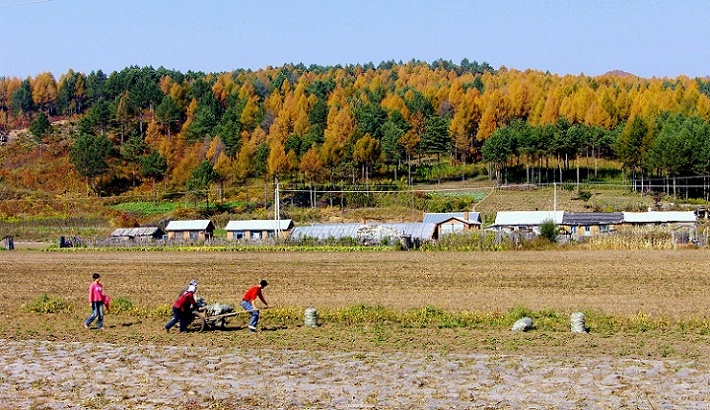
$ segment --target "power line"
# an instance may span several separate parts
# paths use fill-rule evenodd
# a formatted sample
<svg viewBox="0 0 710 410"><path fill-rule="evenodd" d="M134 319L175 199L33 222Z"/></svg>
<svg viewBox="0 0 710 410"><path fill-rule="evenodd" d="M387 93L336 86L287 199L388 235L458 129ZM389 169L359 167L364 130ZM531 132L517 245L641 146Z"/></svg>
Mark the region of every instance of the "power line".
<svg viewBox="0 0 710 410"><path fill-rule="evenodd" d="M35 4L42 3L52 2L56 0L31 0L33 1L29 1L14 3L0 5L0 8L5 8L22 6Z"/></svg>

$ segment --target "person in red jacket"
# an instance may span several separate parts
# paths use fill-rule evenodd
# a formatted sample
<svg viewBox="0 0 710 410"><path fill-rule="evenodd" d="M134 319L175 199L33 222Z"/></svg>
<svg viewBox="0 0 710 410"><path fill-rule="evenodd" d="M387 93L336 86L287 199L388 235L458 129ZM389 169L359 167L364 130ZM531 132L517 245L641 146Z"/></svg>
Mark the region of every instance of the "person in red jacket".
<svg viewBox="0 0 710 410"><path fill-rule="evenodd" d="M186 291L179 296L173 305L173 317L165 326L165 330L168 331L179 321L179 332L181 333L185 332L192 318L192 306L197 304L194 298L194 295L196 291L197 284L195 280L195 284L191 283L188 287Z"/></svg>
<svg viewBox="0 0 710 410"><path fill-rule="evenodd" d="M103 287L99 273L94 273L92 276L93 281L89 287L89 293L88 295L89 303L92 309L92 314L84 321L84 326L87 330L93 321L97 318L97 328L102 331L106 330L103 324L104 314L104 305L108 298L103 291Z"/></svg>
<svg viewBox="0 0 710 410"><path fill-rule="evenodd" d="M259 285L251 287L244 295L241 304L244 310L251 312L251 318L248 327L250 332L256 332L259 318L259 309L257 309L255 303L258 297L265 306L264 308L268 308L268 304L263 296L262 291L268 284L266 280L261 280Z"/></svg>

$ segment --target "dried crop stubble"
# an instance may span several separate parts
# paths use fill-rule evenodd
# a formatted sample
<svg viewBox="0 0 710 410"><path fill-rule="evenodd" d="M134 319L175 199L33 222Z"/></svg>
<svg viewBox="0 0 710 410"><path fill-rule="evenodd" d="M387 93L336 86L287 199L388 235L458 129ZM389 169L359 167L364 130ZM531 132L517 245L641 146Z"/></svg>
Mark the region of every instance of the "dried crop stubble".
<svg viewBox="0 0 710 410"><path fill-rule="evenodd" d="M355 304L378 305L394 309L406 309L433 306L444 310L502 312L519 305L535 310L546 308L565 313L582 309L617 315L645 314L663 316L670 319L707 318L710 302L706 295L710 280L707 268L708 250L680 250L676 251L592 251L488 252L371 252L338 253L330 252L56 252L5 252L0 263L0 284L12 297L1 299L0 310L11 311L45 293L64 297L77 305L84 304L91 272L101 272L109 294L127 298L135 305L150 309L171 303L179 290L192 278L200 280L199 293L210 301L236 304L247 287L266 277L271 282L266 294L272 304L283 307L343 307Z"/></svg>

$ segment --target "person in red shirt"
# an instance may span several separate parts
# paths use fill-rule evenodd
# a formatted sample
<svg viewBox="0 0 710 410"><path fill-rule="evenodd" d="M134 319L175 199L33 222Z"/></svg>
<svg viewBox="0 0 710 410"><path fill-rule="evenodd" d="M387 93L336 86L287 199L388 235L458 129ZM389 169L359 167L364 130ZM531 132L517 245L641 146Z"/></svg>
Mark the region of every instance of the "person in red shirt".
<svg viewBox="0 0 710 410"><path fill-rule="evenodd" d="M179 296L173 305L173 317L165 326L165 330L168 331L179 321L179 332L182 333L186 331L192 317L192 306L197 304L194 298L194 295L196 291L197 284L195 280L194 284L191 282L186 291Z"/></svg>
<svg viewBox="0 0 710 410"><path fill-rule="evenodd" d="M106 330L103 324L104 312L104 305L108 298L103 291L103 287L99 273L94 273L92 276L93 281L89 287L89 293L88 295L89 303L92 309L92 314L84 321L84 326L87 330L93 321L97 318L97 328L102 331Z"/></svg>
<svg viewBox="0 0 710 410"><path fill-rule="evenodd" d="M250 332L256 332L259 318L259 310L255 304L257 297L265 305L264 308L268 308L268 304L263 295L262 291L268 284L266 280L261 280L259 285L251 287L244 295L241 305L244 310L251 312L251 318L248 327Z"/></svg>

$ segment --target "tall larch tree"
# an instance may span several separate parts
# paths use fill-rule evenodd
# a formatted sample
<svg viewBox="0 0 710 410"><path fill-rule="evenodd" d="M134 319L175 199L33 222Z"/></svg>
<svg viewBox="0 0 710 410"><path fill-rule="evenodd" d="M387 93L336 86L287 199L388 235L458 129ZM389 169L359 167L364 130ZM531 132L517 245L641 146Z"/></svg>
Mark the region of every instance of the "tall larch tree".
<svg viewBox="0 0 710 410"><path fill-rule="evenodd" d="M51 110L55 107L57 98L57 83L52 73L44 72L35 77L34 81L32 81L32 98L35 105L40 109L44 110L49 117Z"/></svg>
<svg viewBox="0 0 710 410"><path fill-rule="evenodd" d="M480 108L478 101L480 94L477 89L472 88L467 91L458 104L450 124L450 133L453 137L454 145L457 155L456 156L462 163L466 163L478 157L480 148L476 138L479 122L481 117Z"/></svg>
<svg viewBox="0 0 710 410"><path fill-rule="evenodd" d="M328 116L327 126L324 135L325 139L321 149L321 156L326 166L331 169L331 176L334 169L344 161L345 149L345 145L348 140L355 129L355 122L353 116L348 108L346 107L339 109L331 109Z"/></svg>
<svg viewBox="0 0 710 410"><path fill-rule="evenodd" d="M369 134L366 134L356 141L353 150L353 160L362 166L362 176L365 180L366 184L369 180L369 174L373 165L379 161L381 152L380 149L380 142Z"/></svg>

